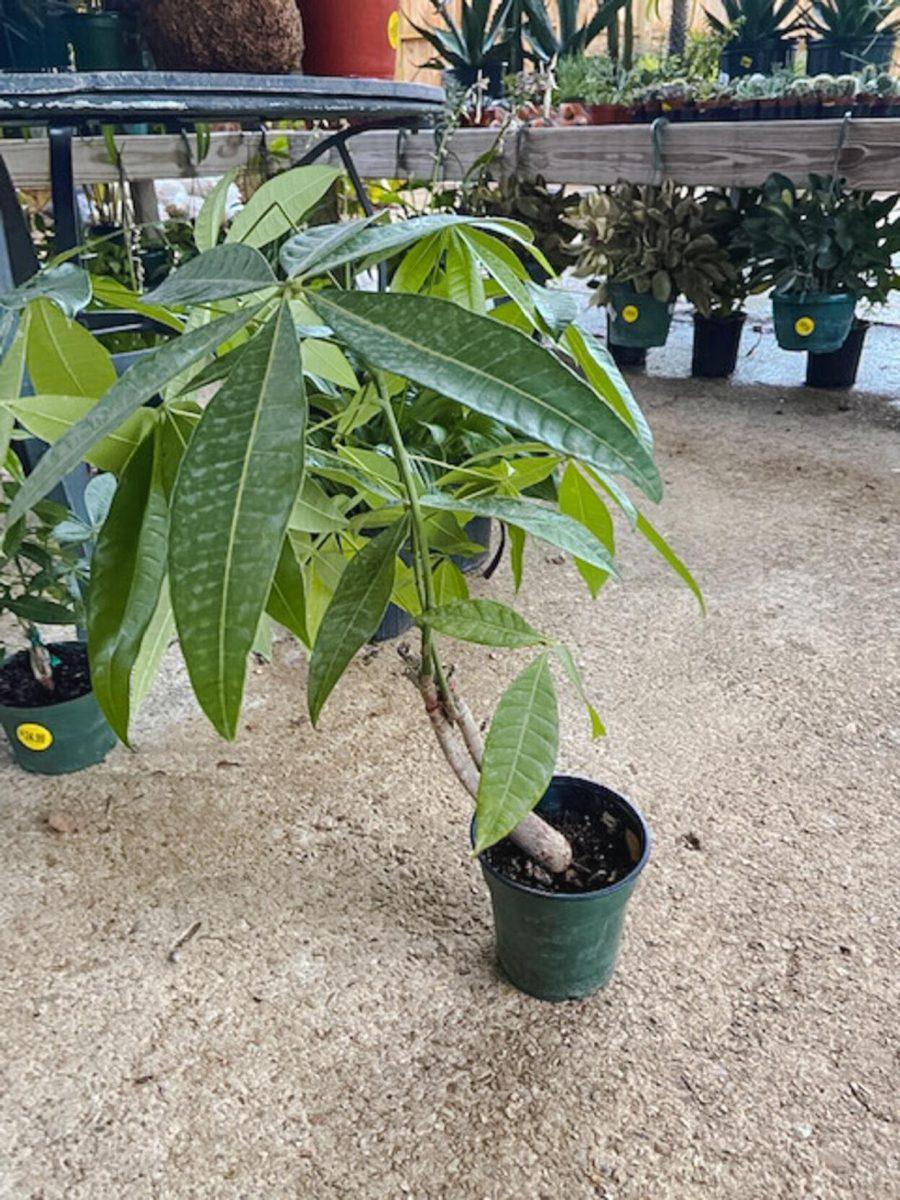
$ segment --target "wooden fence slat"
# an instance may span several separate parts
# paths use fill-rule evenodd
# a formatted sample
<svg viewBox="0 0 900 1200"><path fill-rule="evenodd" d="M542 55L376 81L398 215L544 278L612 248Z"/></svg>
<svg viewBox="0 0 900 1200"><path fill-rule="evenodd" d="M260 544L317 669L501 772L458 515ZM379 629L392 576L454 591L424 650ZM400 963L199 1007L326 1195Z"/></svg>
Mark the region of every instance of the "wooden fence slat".
<svg viewBox="0 0 900 1200"><path fill-rule="evenodd" d="M900 119L852 120L838 157L841 120L677 124L666 128L661 139L666 174L688 185L742 186L759 184L771 170L779 170L798 180L810 172L830 173L836 166L852 186L881 190L900 189ZM531 177L541 174L549 183L583 185L610 183L622 177L637 183L655 181L649 125L567 128L536 128L506 135L501 171ZM260 149L260 136L254 133L214 133L207 158L197 163L195 138L175 135L123 135L117 138L128 180L219 176L232 167L244 166ZM359 135L352 144L357 165L363 177L429 179L435 167L435 135L428 130L415 133L376 131ZM49 182L49 151L46 139L0 141L0 151L19 187L46 187ZM496 142L496 130L461 130L453 136L440 177L455 181ZM118 178L102 138L81 138L73 142L76 182L112 182ZM286 137L292 161L297 161L323 134L279 131L269 137Z"/></svg>

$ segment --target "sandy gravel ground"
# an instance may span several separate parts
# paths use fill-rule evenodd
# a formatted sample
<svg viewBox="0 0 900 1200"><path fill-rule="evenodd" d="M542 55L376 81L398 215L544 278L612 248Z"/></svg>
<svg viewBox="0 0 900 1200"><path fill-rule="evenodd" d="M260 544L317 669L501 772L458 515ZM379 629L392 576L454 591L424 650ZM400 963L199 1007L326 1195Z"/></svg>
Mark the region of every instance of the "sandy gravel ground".
<svg viewBox="0 0 900 1200"><path fill-rule="evenodd" d="M494 973L487 895L465 849L466 816L388 650L355 665L314 736L302 712L303 660L284 642L272 667L255 671L245 723L235 746L221 745L195 713L176 661L142 717L137 756L118 750L102 768L58 782L25 779L0 758L0 1094L0 1196L5 1200L140 1200L154 1198L525 1200L888 1200L898 1196L897 1057L898 529L899 442L890 406L750 388L721 388L649 379L640 388L657 433L669 498L658 520L703 579L711 613L701 622L689 594L632 538L624 549L625 585L582 603L571 565L534 553L523 606L533 623L561 631L578 650L611 731L606 745L591 747L581 713L567 695L561 766L617 785L642 807L655 830L656 851L632 905L618 976L601 996L551 1007L518 995ZM466 649L456 656L474 705L485 712L518 662ZM58 834L46 822L52 812L68 815L78 830ZM169 947L198 920L201 929L171 962ZM506 575L483 588L508 595Z"/></svg>

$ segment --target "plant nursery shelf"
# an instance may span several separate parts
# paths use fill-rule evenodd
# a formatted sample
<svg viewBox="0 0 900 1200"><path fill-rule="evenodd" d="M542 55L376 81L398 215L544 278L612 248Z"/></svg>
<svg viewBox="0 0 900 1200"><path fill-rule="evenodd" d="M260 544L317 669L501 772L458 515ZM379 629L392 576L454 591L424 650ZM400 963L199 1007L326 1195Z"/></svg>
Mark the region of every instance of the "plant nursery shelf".
<svg viewBox="0 0 900 1200"><path fill-rule="evenodd" d="M669 126L661 138L663 173L687 185L749 186L759 184L774 169L798 179L811 172L830 173L836 169L855 187L877 190L900 189L900 119L863 119L850 121L841 146L841 120L693 123ZM542 176L550 183L581 185L603 184L626 178L633 182L657 182L661 175L654 167L650 125L535 128L505 136L498 170L527 177ZM252 159L261 149L261 136L255 132L213 133L207 155L199 162L194 136L122 134L116 137L126 177L133 181L178 177L217 176ZM404 132L389 130L361 133L354 143L354 159L363 177L429 179L436 169L436 141L434 131ZM0 150L15 181L20 187L45 187L50 181L49 150L45 139L0 141ZM496 142L496 130L471 129L458 131L450 141L438 174L445 180L459 179ZM75 180L80 183L118 180L118 172L101 137L76 138L73 145ZM291 162L297 161L326 135L320 132L273 131L268 140L285 138Z"/></svg>

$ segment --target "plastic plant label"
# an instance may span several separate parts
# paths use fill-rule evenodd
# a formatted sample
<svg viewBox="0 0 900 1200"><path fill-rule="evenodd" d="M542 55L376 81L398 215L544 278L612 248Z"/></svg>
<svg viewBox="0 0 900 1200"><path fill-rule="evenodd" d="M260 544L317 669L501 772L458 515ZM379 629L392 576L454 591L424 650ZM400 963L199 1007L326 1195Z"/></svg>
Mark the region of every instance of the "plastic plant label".
<svg viewBox="0 0 900 1200"><path fill-rule="evenodd" d="M745 68L751 68L753 61L752 57L747 55L743 55L740 60L741 66Z"/></svg>
<svg viewBox="0 0 900 1200"><path fill-rule="evenodd" d="M388 22L388 39L391 49L398 50L400 46L400 23L401 19L399 10L391 13Z"/></svg>
<svg viewBox="0 0 900 1200"><path fill-rule="evenodd" d="M626 305L623 309L621 315L622 318L626 323L631 324L635 323L638 319L640 314L636 305Z"/></svg>
<svg viewBox="0 0 900 1200"><path fill-rule="evenodd" d="M50 730L38 724L32 723L23 723L16 728L16 736L19 742L29 750L40 753L46 751L52 746L54 739Z"/></svg>
<svg viewBox="0 0 900 1200"><path fill-rule="evenodd" d="M794 326L795 331L797 335L804 338L810 336L815 329L815 320L807 316L802 316L797 319Z"/></svg>

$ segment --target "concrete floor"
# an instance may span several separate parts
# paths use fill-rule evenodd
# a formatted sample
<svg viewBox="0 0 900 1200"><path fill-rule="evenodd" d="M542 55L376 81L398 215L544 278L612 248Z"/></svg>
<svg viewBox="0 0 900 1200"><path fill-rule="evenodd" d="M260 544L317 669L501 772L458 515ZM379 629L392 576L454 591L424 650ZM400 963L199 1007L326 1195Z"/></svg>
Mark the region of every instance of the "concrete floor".
<svg viewBox="0 0 900 1200"><path fill-rule="evenodd" d="M0 1196L7 1200L124 1200L202 1198L529 1200L889 1200L900 1195L897 1129L897 800L900 754L897 576L899 452L896 412L887 400L650 378L636 384L655 428L668 494L656 520L702 579L711 612L703 622L690 596L644 546L623 533L623 583L588 603L571 565L533 548L521 606L536 626L560 632L577 651L610 730L606 743L591 746L582 714L566 692L560 767L608 781L639 803L655 829L656 851L632 904L617 978L599 997L551 1007L517 994L494 973L487 894L465 848L467 810L444 769L390 648L356 663L313 734L303 714L304 662L283 642L271 667L255 669L239 741L223 746L196 714L175 657L142 715L135 757L121 749L93 772L56 781L24 778L0 758L0 1022ZM453 648L472 705L485 714L520 660ZM201 927L171 962L167 952L196 921ZM47 822L60 813L78 828L59 834ZM504 573L481 591L509 596Z"/></svg>

